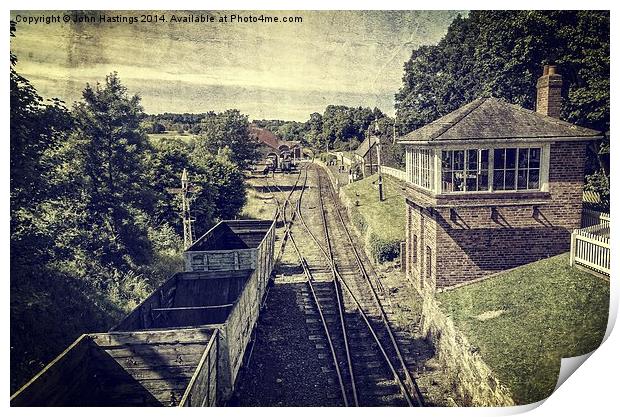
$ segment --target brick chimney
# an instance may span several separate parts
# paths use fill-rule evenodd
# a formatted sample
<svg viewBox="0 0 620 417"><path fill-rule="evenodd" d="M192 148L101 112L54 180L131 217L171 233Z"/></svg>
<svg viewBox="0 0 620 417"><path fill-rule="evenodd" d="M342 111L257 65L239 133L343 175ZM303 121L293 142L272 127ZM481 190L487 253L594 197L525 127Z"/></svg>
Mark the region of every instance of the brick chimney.
<svg viewBox="0 0 620 417"><path fill-rule="evenodd" d="M556 65L544 65L543 74L537 81L537 93L536 110L538 113L560 119L561 101L562 76L556 73L557 69Z"/></svg>

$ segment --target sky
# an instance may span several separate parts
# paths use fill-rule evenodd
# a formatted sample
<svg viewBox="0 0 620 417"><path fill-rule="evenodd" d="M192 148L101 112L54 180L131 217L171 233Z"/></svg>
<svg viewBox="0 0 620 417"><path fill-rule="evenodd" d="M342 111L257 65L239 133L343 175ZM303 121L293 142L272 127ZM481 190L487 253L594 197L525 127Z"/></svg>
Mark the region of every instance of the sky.
<svg viewBox="0 0 620 417"><path fill-rule="evenodd" d="M437 43L445 34L457 11L288 11L147 12L151 15L165 16L166 22L111 23L105 22L64 23L61 18L68 13L49 11L12 11L11 18L61 16L58 23L17 23L16 37L11 38L11 50L18 58L17 71L31 81L44 98L58 97L70 105L80 98L86 83L104 82L106 74L116 71L131 94L139 94L146 113L179 112L198 113L236 108L253 119L276 119L306 121L313 112L321 112L330 104L379 108L392 116L394 112L394 95L402 84L403 66L413 50L421 45ZM229 22L231 13L247 17L301 17L304 21L295 23ZM172 16L186 17L201 15L214 17L214 22L195 23L171 22ZM111 19L120 16L140 18L141 12L108 12L104 14ZM91 12L97 20L101 13ZM218 21L226 15L228 22Z"/></svg>

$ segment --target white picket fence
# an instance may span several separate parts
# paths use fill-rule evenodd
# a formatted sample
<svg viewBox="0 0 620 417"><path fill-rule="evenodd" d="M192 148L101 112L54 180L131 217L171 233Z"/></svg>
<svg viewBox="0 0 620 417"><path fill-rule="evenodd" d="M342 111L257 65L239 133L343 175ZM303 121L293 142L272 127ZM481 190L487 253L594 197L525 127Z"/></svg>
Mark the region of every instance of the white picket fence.
<svg viewBox="0 0 620 417"><path fill-rule="evenodd" d="M582 228L589 227L594 225L603 224L609 224L610 218L609 213L606 213L588 209L584 209L582 213Z"/></svg>
<svg viewBox="0 0 620 417"><path fill-rule="evenodd" d="M404 171L399 170L391 167L381 165L381 170L383 174L386 174L401 180L403 181L407 181L407 173Z"/></svg>
<svg viewBox="0 0 620 417"><path fill-rule="evenodd" d="M571 243L570 262L571 266L576 264L581 265L608 276L610 275L610 226L608 218L606 223L602 223L579 229L574 230L571 236Z"/></svg>

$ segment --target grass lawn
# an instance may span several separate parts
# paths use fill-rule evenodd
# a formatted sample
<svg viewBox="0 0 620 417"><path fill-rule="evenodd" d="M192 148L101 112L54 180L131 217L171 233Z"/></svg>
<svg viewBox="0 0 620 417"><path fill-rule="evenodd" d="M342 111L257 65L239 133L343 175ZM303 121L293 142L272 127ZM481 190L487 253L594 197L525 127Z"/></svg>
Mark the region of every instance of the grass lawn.
<svg viewBox="0 0 620 417"><path fill-rule="evenodd" d="M404 198L394 186L384 180L384 201L380 202L378 194L378 175L375 174L362 180L346 185L342 189L350 202L351 219L356 226L362 229L362 233L373 235L384 245L398 246L399 242L404 241L406 234L406 211ZM355 205L356 200L359 204Z"/></svg>
<svg viewBox="0 0 620 417"><path fill-rule="evenodd" d="M269 220L273 219L277 207L275 201L271 196L271 194L265 193L261 193L252 187L254 183L249 179L247 190L247 200L242 210L240 217L244 219L256 219Z"/></svg>
<svg viewBox="0 0 620 417"><path fill-rule="evenodd" d="M175 139L179 139L188 142L197 136L190 133L185 133L181 134L175 131L167 131L163 133L153 134L148 134L148 138L154 143L156 143L160 140L164 138Z"/></svg>
<svg viewBox="0 0 620 417"><path fill-rule="evenodd" d="M453 317L457 326L467 337L472 344L478 347L484 360L496 373L499 379L511 389L518 403L525 404L540 400L550 395L556 384L561 358L581 355L596 349L601 342L606 329L609 306L609 283L588 273L569 267L569 254L563 254L509 271L475 284L438 294L442 309Z"/></svg>

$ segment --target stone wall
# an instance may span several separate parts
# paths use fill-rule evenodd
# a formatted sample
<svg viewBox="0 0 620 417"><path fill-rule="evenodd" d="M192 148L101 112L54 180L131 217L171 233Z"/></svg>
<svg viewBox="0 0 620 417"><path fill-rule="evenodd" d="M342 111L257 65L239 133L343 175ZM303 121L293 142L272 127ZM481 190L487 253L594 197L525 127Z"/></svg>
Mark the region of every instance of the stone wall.
<svg viewBox="0 0 620 417"><path fill-rule="evenodd" d="M455 395L454 402L459 406L515 406L510 389L506 387L494 376L492 371L462 333L455 326L452 319L445 314L440 308L437 301L429 291L424 298L422 312L422 331L434 344L436 351L436 357L447 375L452 379Z"/></svg>

